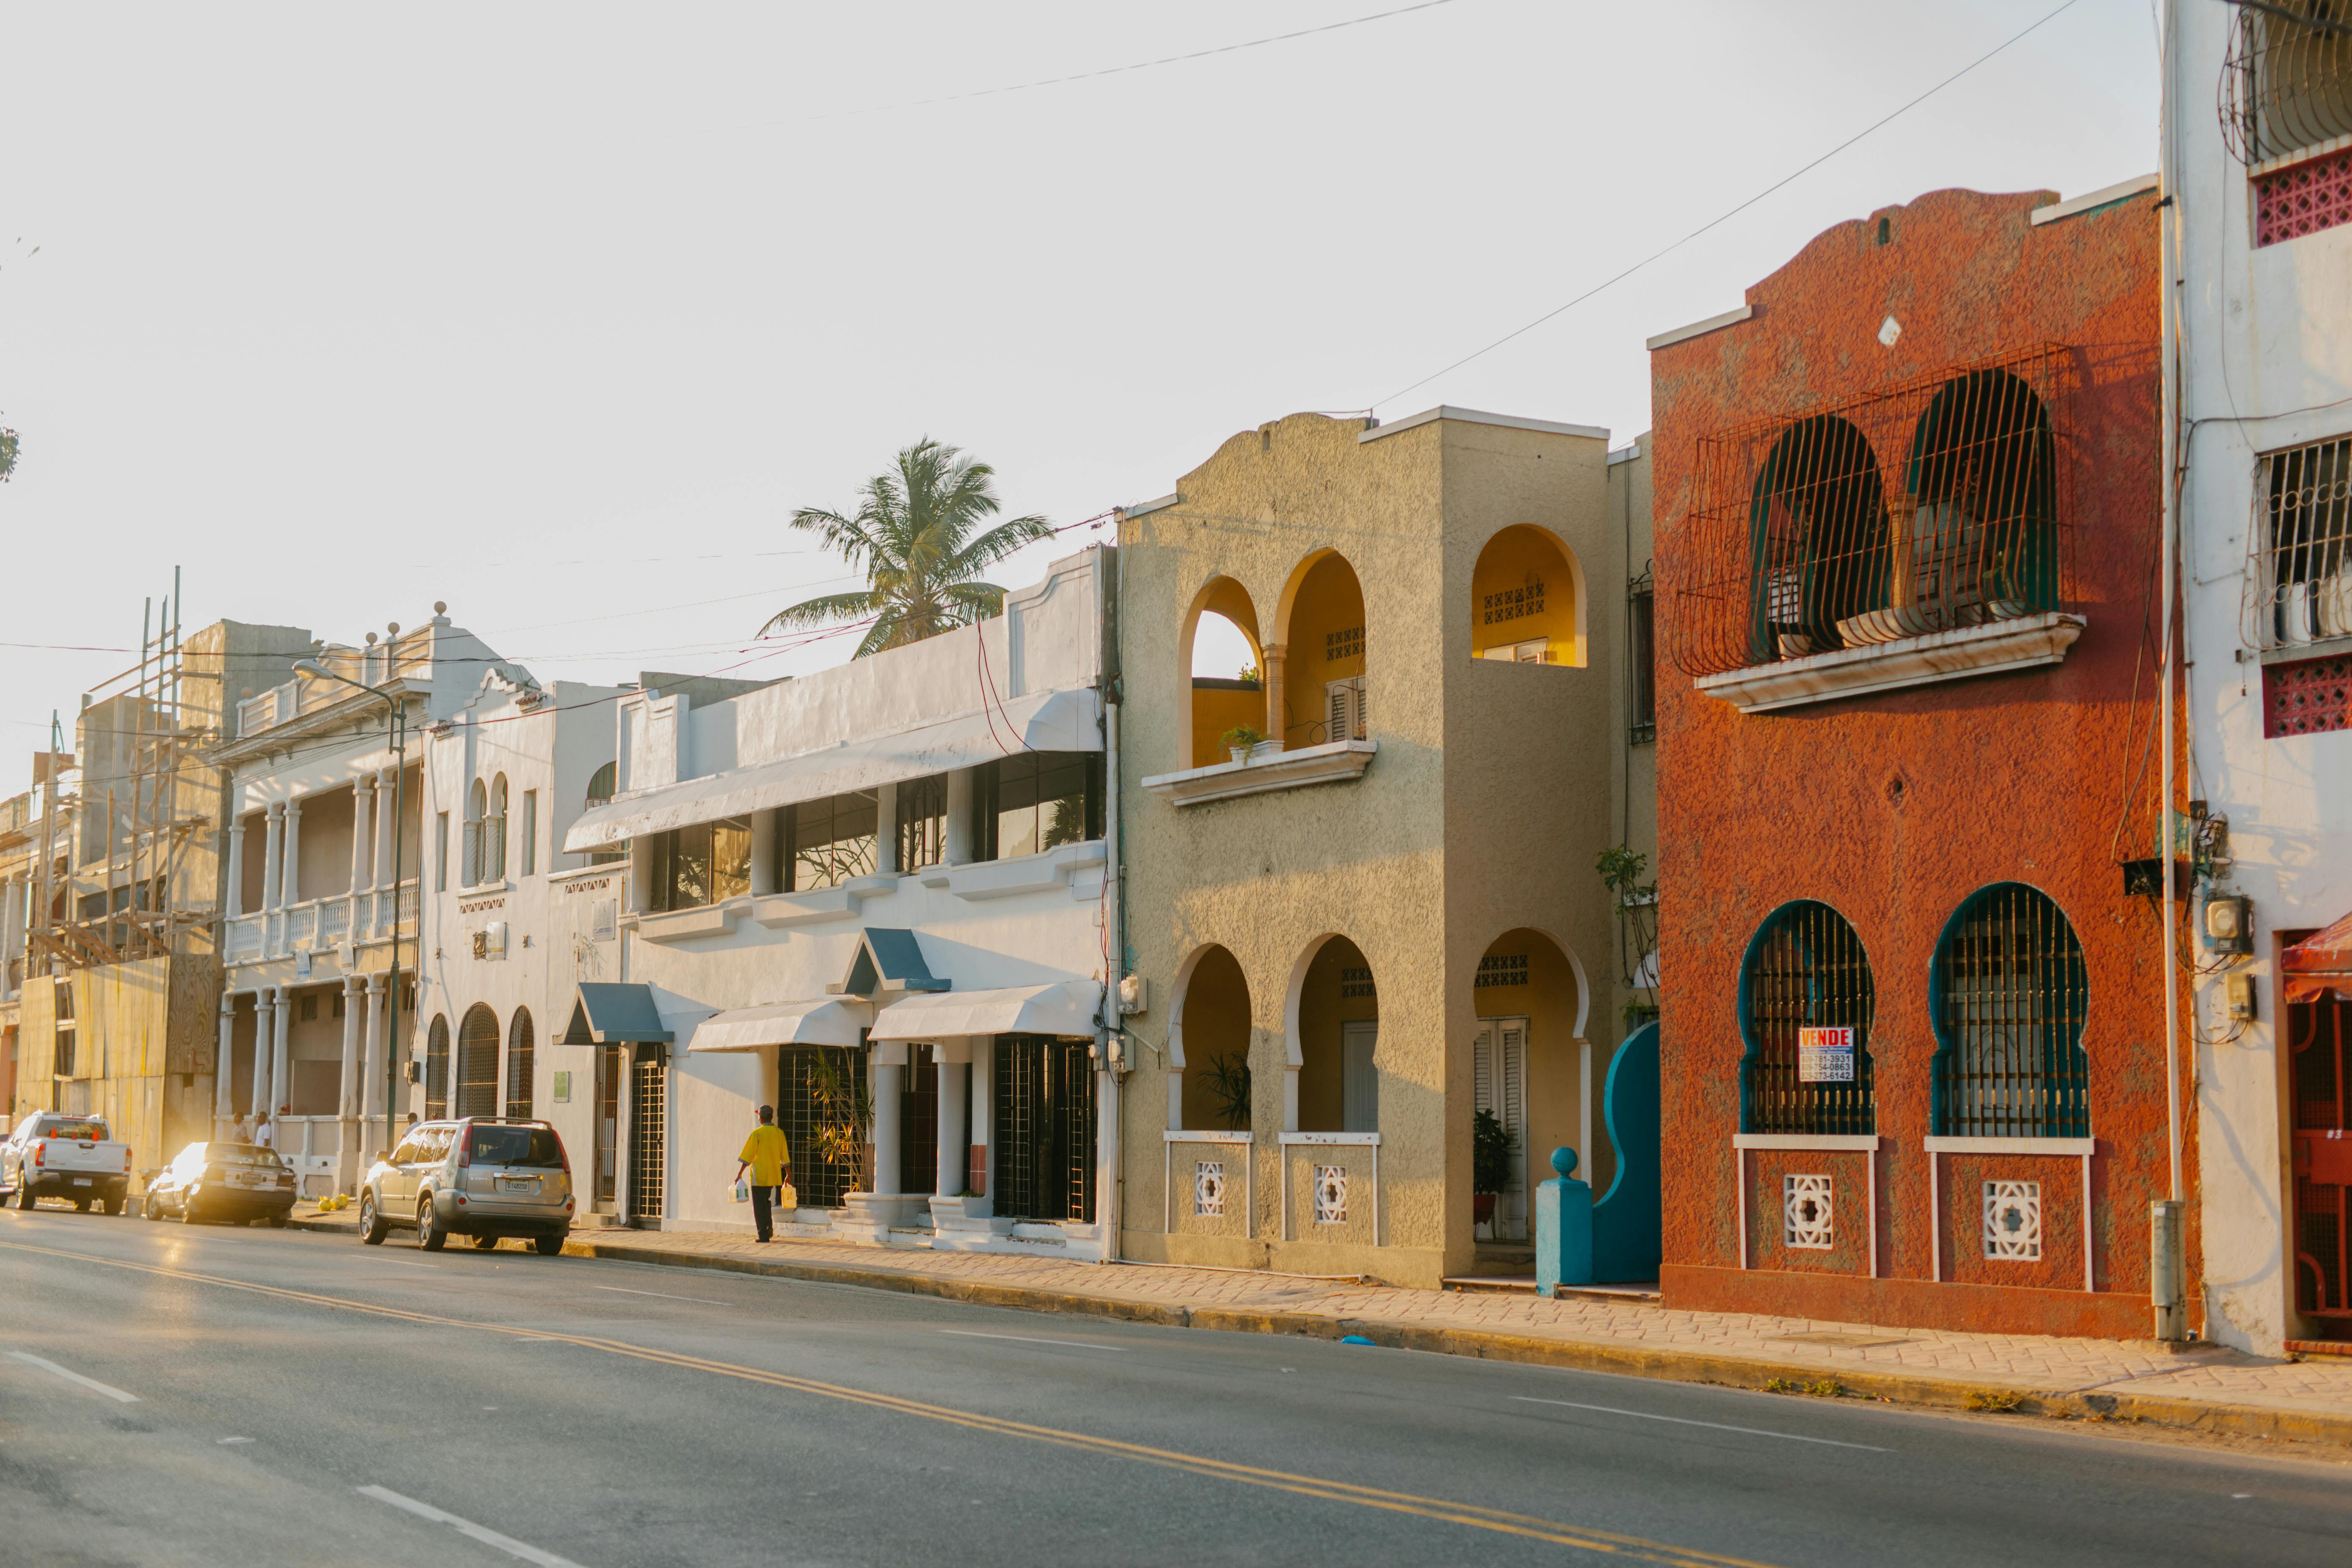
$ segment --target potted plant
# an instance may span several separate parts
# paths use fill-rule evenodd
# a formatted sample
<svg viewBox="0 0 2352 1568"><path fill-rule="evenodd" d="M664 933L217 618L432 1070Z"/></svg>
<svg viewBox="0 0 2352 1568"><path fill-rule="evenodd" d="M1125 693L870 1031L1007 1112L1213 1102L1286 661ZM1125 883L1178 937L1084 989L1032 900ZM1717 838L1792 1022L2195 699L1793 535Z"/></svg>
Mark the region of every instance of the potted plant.
<svg viewBox="0 0 2352 1568"><path fill-rule="evenodd" d="M805 1069L806 1087L816 1113L814 1132L815 1152L824 1163L846 1174L845 1187L856 1188L862 1180L874 1109L865 1074L853 1063L837 1062L832 1050L819 1050Z"/></svg>
<svg viewBox="0 0 2352 1568"><path fill-rule="evenodd" d="M1245 763L1257 749L1265 745L1269 738L1265 732L1248 725L1238 725L1223 732L1220 739L1227 749L1232 762L1237 763Z"/></svg>
<svg viewBox="0 0 2352 1568"><path fill-rule="evenodd" d="M1477 1224L1492 1226L1498 1194L1508 1184L1514 1140L1492 1110L1480 1110L1474 1118L1474 1219Z"/></svg>

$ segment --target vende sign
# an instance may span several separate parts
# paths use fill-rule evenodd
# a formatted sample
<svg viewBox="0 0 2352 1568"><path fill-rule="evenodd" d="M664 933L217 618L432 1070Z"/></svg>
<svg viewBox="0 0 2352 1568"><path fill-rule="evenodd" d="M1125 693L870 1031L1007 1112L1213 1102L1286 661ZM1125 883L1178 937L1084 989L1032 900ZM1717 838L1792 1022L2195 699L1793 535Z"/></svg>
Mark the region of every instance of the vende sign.
<svg viewBox="0 0 2352 1568"><path fill-rule="evenodd" d="M1849 1083L1854 1080L1854 1030L1850 1026L1837 1027L1805 1027L1799 1030L1799 1081L1804 1083Z"/></svg>

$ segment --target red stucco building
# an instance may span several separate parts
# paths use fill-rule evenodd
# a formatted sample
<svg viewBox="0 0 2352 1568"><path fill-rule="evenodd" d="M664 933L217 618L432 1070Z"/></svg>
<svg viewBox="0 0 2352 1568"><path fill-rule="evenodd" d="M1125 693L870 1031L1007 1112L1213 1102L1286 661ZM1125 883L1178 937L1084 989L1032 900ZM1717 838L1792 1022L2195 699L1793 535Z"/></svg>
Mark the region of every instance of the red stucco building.
<svg viewBox="0 0 2352 1568"><path fill-rule="evenodd" d="M2151 189L2060 204L2053 194L1935 193L1823 233L1727 315L1652 341L1663 668L1659 684L1664 1304L1895 1324L2128 1336L2149 1332L2150 1206L2169 1184L2162 935L2155 898L2127 893L2124 862L2157 854L2156 554L2160 525L2158 221Z"/></svg>

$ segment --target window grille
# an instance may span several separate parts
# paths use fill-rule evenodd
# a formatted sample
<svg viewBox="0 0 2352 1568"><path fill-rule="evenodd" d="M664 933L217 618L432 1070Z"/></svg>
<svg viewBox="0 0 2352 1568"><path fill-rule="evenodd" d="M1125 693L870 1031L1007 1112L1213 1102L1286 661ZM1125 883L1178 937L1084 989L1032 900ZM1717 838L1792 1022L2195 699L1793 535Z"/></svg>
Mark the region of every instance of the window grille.
<svg viewBox="0 0 2352 1568"><path fill-rule="evenodd" d="M938 1079L933 1046L915 1043L908 1047L908 1061L901 1070L899 1095L899 1192L907 1194L933 1193L937 1185L940 1125Z"/></svg>
<svg viewBox="0 0 2352 1568"><path fill-rule="evenodd" d="M493 1011L487 1005L477 1004L465 1014L459 1031L456 1115L459 1117L490 1117L499 1114L499 1065L500 1032Z"/></svg>
<svg viewBox="0 0 2352 1568"><path fill-rule="evenodd" d="M2066 349L2048 344L1892 385L1805 413L1755 420L1699 439L1696 499L1675 574L1674 656L1678 668L1694 677L2059 610L2069 590L2071 501Z"/></svg>
<svg viewBox="0 0 2352 1568"><path fill-rule="evenodd" d="M448 1102L450 1033L445 1016L436 1016L429 1028L425 1065L425 1117L437 1120L446 1114Z"/></svg>
<svg viewBox="0 0 2352 1568"><path fill-rule="evenodd" d="M2254 247L2263 247L2352 222L2352 150L2301 162L2253 179Z"/></svg>
<svg viewBox="0 0 2352 1568"><path fill-rule="evenodd" d="M2352 437L2341 437L2262 456L2248 539L2252 558L2246 576L2242 630L2249 646L2265 651L2352 637Z"/></svg>
<svg viewBox="0 0 2352 1568"><path fill-rule="evenodd" d="M861 1047L795 1047L780 1052L777 1121L785 1134L793 1166L793 1181L802 1206L836 1208L842 1205L845 1194L858 1184L862 1172L827 1161L821 1152L817 1135L823 1120L812 1082L820 1060L827 1060L845 1083L863 1082L866 1074L867 1051Z"/></svg>
<svg viewBox="0 0 2352 1568"><path fill-rule="evenodd" d="M1633 744L1654 742L1656 737L1654 587L1654 570L1647 568L1628 584L1628 617L1629 740Z"/></svg>
<svg viewBox="0 0 2352 1568"><path fill-rule="evenodd" d="M1528 984L1528 958L1524 954L1496 954L1483 957L1474 978L1474 988L1498 986L1523 986Z"/></svg>
<svg viewBox="0 0 2352 1568"><path fill-rule="evenodd" d="M1039 1221L1087 1220L1094 1210L1094 1077L1088 1044L1037 1036L1008 1035L996 1037L993 1205L998 1216Z"/></svg>
<svg viewBox="0 0 2352 1568"><path fill-rule="evenodd" d="M2273 0L2263 8L2241 5L2221 81L2220 108L2223 136L2233 155L2249 165L2261 164L2352 134L2352 4L2345 0ZM2278 12L2299 12L2304 21Z"/></svg>
<svg viewBox="0 0 2352 1568"><path fill-rule="evenodd" d="M2089 1137L2087 1057L2081 1045L2087 1012L2087 968L2080 942L2063 911L2044 894L2020 884L2003 883L1981 889L1964 901L1945 927L1931 973L1929 1005L1937 1044L1932 1067L1932 1125L1937 1135L2014 1137Z"/></svg>
<svg viewBox="0 0 2352 1568"><path fill-rule="evenodd" d="M1875 1132L1871 1032L1874 1016L1874 984L1866 952L1848 921L1826 904L1806 900L1783 905L1768 918L1752 939L1743 963L1738 1003L1745 1049L1741 1065L1741 1131L1761 1133L1866 1134ZM1850 1062L1822 1046L1844 1036L1806 1035L1808 1030L1852 1030Z"/></svg>
<svg viewBox="0 0 2352 1568"><path fill-rule="evenodd" d="M2263 668L2265 737L2275 738L2352 730L2352 653L2341 656L2269 665Z"/></svg>
<svg viewBox="0 0 2352 1568"><path fill-rule="evenodd" d="M1786 1247L1798 1249L1826 1250L1834 1247L1833 1185L1832 1177L1823 1173L1791 1174L1783 1176L1783 1242Z"/></svg>
<svg viewBox="0 0 2352 1568"><path fill-rule="evenodd" d="M2028 1181L1988 1181L1983 1184L1983 1252L1988 1260L2037 1261L2042 1255L2042 1210L2040 1183Z"/></svg>
<svg viewBox="0 0 2352 1568"><path fill-rule="evenodd" d="M666 1210L666 1070L658 1055L637 1059L633 1068L630 1177L630 1214L636 1218L659 1218Z"/></svg>
<svg viewBox="0 0 2352 1568"><path fill-rule="evenodd" d="M1342 966L1339 973L1339 994L1341 998L1376 998L1376 989L1373 973L1369 966Z"/></svg>
<svg viewBox="0 0 2352 1568"><path fill-rule="evenodd" d="M505 1115L514 1118L530 1118L533 1115L534 1026L528 1008L518 1008L509 1023Z"/></svg>

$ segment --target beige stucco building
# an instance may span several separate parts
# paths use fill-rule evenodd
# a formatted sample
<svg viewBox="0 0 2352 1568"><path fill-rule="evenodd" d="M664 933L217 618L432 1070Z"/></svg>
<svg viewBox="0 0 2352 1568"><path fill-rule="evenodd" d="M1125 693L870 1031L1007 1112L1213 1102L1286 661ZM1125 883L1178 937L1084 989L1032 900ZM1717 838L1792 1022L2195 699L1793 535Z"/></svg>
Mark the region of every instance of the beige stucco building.
<svg viewBox="0 0 2352 1568"><path fill-rule="evenodd" d="M1132 1258L1373 1276L1429 1288L1449 1276L1523 1269L1531 1188L1559 1144L1588 1152L1580 1174L1604 1187L1612 1172L1598 1089L1655 957L1630 950L1595 860L1613 844L1652 848L1651 777L1628 635L1646 644L1647 456L1640 442L1612 456L1603 430L1443 407L1386 425L1299 414L1233 437L1166 497L1123 512L1117 612L1128 966L1145 984L1126 1021L1135 1068L1125 1088L1123 1253ZM1483 1108L1515 1134L1510 1178L1487 1219L1474 1218L1473 1112ZM1194 647L1208 616L1231 622L1256 655L1254 672L1196 671Z"/></svg>

